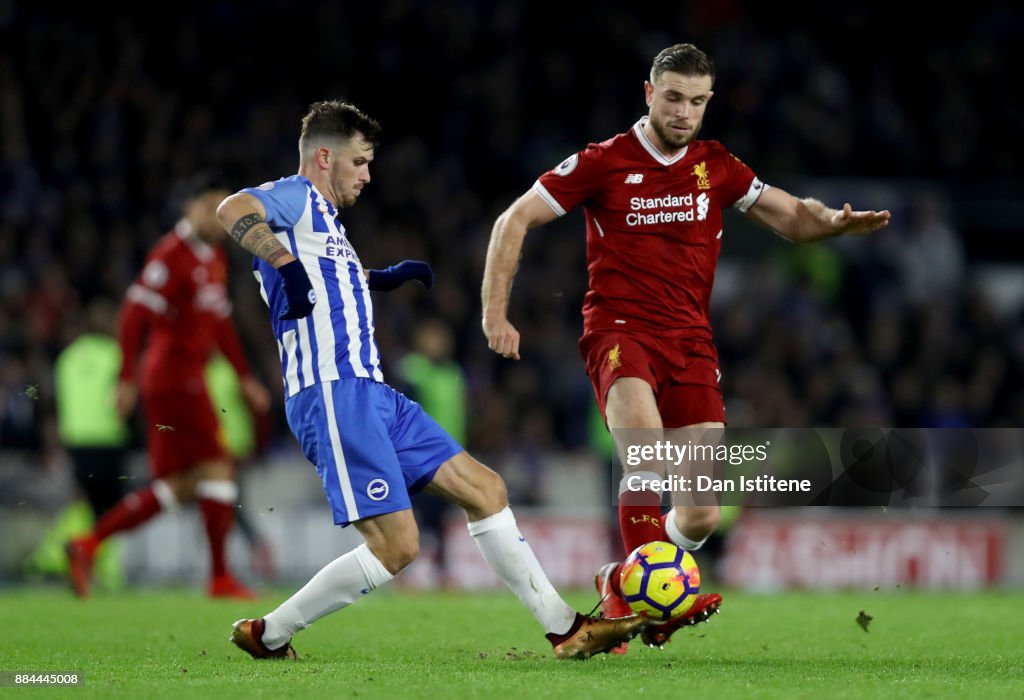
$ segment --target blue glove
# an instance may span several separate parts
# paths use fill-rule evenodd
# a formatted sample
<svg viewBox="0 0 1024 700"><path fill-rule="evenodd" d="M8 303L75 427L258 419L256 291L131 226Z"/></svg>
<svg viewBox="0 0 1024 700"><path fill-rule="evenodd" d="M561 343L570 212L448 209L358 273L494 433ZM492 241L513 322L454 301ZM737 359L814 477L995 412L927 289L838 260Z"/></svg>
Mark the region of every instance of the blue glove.
<svg viewBox="0 0 1024 700"><path fill-rule="evenodd" d="M305 269L299 260L294 260L276 269L278 273L281 276L287 303L285 308L279 313L279 319L283 320L304 318L310 314L317 299Z"/></svg>
<svg viewBox="0 0 1024 700"><path fill-rule="evenodd" d="M432 289L435 280L433 271L428 263L415 260L406 260L382 270L368 270L368 277L369 288L373 291L390 291L410 280L417 280L428 289Z"/></svg>

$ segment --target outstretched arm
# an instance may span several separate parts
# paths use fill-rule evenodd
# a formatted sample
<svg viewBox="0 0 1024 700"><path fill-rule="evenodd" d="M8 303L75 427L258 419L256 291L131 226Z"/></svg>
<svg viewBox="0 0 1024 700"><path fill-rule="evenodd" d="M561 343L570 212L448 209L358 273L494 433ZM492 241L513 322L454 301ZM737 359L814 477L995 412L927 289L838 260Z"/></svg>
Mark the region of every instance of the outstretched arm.
<svg viewBox="0 0 1024 700"><path fill-rule="evenodd" d="M228 197L217 208L217 218L234 241L275 268L282 278L287 305L278 316L282 319L296 319L308 316L317 300L302 263L279 242L265 219L266 209L259 199L247 193L239 192Z"/></svg>
<svg viewBox="0 0 1024 700"><path fill-rule="evenodd" d="M432 289L435 282L434 274L428 262L413 260L404 260L395 265L382 269L374 269L364 270L370 291L392 291L408 281L413 280L419 281L425 288Z"/></svg>
<svg viewBox="0 0 1024 700"><path fill-rule="evenodd" d="M519 350L520 334L507 319L508 304L514 277L520 259L524 239L529 229L545 224L557 218L557 214L532 188L516 200L495 222L488 247L482 287L483 330L490 349L506 358L520 359Z"/></svg>
<svg viewBox="0 0 1024 700"><path fill-rule="evenodd" d="M855 211L848 202L841 210L831 209L819 201L811 198L799 199L779 188L773 187L765 190L747 212L747 216L756 222L773 230L783 237L795 243L810 242L845 234L856 235L867 235L889 224L890 214L888 210Z"/></svg>

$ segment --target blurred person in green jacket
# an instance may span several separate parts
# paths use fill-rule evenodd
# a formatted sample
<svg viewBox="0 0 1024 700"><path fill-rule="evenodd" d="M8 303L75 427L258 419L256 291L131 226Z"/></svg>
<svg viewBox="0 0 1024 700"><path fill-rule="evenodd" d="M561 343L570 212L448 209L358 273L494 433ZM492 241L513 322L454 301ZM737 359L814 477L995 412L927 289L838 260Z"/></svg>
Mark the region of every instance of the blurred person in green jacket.
<svg viewBox="0 0 1024 700"><path fill-rule="evenodd" d="M70 461L76 485L84 499L78 498L59 513L55 521L26 563L26 572L30 575L67 575L68 559L63 545L69 538L90 531L96 519L110 509L126 492L126 460L132 432L115 410L115 395L121 361L121 352L115 337L117 306L112 300L100 297L88 304L77 336L58 356L54 365L55 400L59 435ZM96 579L105 588L111 590L123 587L124 579L117 543L111 540L98 550L95 568Z"/></svg>

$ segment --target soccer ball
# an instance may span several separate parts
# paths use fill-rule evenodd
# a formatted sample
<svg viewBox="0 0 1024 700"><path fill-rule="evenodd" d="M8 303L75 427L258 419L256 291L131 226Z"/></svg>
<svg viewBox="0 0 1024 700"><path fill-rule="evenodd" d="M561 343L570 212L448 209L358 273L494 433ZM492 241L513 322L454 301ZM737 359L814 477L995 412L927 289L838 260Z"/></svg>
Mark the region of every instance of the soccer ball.
<svg viewBox="0 0 1024 700"><path fill-rule="evenodd" d="M671 543L657 541L648 543L634 550L622 565L620 577L620 587L625 600L634 612L643 617L656 621L665 621L675 618L689 610L699 592L700 578L698 567L691 553Z"/></svg>

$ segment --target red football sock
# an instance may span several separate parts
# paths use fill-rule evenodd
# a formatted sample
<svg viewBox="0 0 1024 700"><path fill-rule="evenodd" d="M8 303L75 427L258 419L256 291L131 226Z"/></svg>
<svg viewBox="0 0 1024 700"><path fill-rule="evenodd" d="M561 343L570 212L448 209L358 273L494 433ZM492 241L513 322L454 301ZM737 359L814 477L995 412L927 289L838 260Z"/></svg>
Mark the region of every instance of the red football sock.
<svg viewBox="0 0 1024 700"><path fill-rule="evenodd" d="M666 522L668 517L672 516L672 511L671 509L660 517L660 521L661 525L660 534L658 540L665 542L672 542L667 533L666 526Z"/></svg>
<svg viewBox="0 0 1024 700"><path fill-rule="evenodd" d="M661 519L661 497L659 493L648 491L626 491L619 496L619 518L620 530L626 554L649 542L660 540L665 535Z"/></svg>
<svg viewBox="0 0 1024 700"><path fill-rule="evenodd" d="M85 544L93 550L105 539L115 533L134 528L148 520L160 511L161 505L154 492L151 485L126 495L101 517Z"/></svg>
<svg viewBox="0 0 1024 700"><path fill-rule="evenodd" d="M615 568L609 580L609 583L614 594L615 595L621 598L622 596L620 581L623 562L619 562Z"/></svg>
<svg viewBox="0 0 1024 700"><path fill-rule="evenodd" d="M620 562L613 572L609 582L614 594L621 597L620 578L622 563ZM658 534L648 541L655 541L655 540L668 542L669 540L665 530L665 524L667 517L671 516L671 511L661 515L659 519L660 527ZM621 520L623 510L620 505L620 518ZM652 528L648 534L653 534L653 526ZM622 531L625 532L625 526ZM625 541L625 534L623 536Z"/></svg>
<svg viewBox="0 0 1024 700"><path fill-rule="evenodd" d="M228 573L225 554L227 536L234 522L235 514L233 505L207 498L200 498L198 502L204 521L210 549L211 563L211 577L223 576Z"/></svg>

